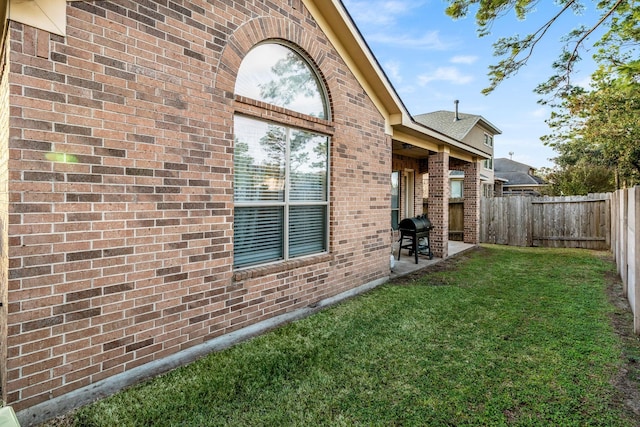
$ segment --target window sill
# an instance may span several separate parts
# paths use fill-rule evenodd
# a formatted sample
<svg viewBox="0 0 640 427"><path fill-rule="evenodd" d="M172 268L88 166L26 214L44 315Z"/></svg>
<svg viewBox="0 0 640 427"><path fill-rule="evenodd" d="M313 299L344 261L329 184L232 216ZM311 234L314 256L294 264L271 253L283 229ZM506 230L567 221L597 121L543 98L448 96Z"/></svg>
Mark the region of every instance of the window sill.
<svg viewBox="0 0 640 427"><path fill-rule="evenodd" d="M328 253L323 253L325 254L314 255L271 264L245 268L236 270L234 270L233 277L233 281L237 282L285 272L315 264L325 263L331 261L334 257Z"/></svg>

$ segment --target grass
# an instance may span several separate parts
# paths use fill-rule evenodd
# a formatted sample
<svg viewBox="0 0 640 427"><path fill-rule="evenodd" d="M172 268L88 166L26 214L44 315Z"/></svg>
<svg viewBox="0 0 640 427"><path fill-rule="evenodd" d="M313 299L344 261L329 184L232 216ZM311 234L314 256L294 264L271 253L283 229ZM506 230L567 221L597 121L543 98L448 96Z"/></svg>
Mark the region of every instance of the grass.
<svg viewBox="0 0 640 427"><path fill-rule="evenodd" d="M73 426L354 426L424 426L630 426L635 424L612 383L622 364L620 341L608 319L613 310L605 291L613 266L596 253L585 251L486 246L455 263L455 268L431 272L416 280L391 283L315 315L201 360L76 411L67 421Z"/></svg>

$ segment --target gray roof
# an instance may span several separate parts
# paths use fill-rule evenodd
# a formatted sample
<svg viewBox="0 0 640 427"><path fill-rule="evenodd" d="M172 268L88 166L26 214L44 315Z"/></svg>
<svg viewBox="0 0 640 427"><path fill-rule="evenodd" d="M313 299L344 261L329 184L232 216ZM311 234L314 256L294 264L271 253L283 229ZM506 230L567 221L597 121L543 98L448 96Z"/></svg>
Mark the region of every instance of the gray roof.
<svg viewBox="0 0 640 427"><path fill-rule="evenodd" d="M546 185L547 183L539 177L533 175L535 168L525 164L504 158L496 158L494 161L494 173L496 177L507 180L506 187L511 186L529 186Z"/></svg>
<svg viewBox="0 0 640 427"><path fill-rule="evenodd" d="M506 186L529 186L546 185L547 183L542 179L536 176L527 173L521 172L501 172L495 171L495 176L503 180L507 180Z"/></svg>
<svg viewBox="0 0 640 427"><path fill-rule="evenodd" d="M522 172L527 173L531 170L535 171L535 168L526 164L514 161L510 159L504 158L494 158L494 168L496 172Z"/></svg>
<svg viewBox="0 0 640 427"><path fill-rule="evenodd" d="M458 113L458 120L455 120L455 112L451 111L440 110L434 112L417 115L413 117L417 122L425 125L457 140L462 140L472 130L474 126L480 122L494 134L500 134L501 131L481 116L463 113Z"/></svg>

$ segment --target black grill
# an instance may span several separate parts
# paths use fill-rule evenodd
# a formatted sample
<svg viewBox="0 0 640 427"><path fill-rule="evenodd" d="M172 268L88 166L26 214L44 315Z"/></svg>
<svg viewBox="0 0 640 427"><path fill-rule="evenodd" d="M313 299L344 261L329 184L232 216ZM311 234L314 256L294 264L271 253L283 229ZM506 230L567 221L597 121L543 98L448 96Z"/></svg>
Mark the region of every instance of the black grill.
<svg viewBox="0 0 640 427"><path fill-rule="evenodd" d="M430 231L433 227L430 221L425 215L415 217L403 219L399 225L399 229L401 236L399 241L400 245L398 256L398 261L403 249L409 249L409 256L414 255L416 265L418 262L418 254L427 255L429 259L434 258L430 248L430 239L429 237ZM407 238L408 242L404 243Z"/></svg>

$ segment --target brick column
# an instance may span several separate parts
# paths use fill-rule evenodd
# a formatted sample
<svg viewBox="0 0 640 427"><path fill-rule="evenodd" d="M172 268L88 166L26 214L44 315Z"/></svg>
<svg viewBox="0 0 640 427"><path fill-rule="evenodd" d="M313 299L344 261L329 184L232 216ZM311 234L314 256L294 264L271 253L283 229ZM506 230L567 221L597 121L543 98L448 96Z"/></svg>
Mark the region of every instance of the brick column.
<svg viewBox="0 0 640 427"><path fill-rule="evenodd" d="M463 193L464 199L464 243L479 244L480 218L480 193L481 189L480 176L480 163L476 161L465 164L464 171Z"/></svg>
<svg viewBox="0 0 640 427"><path fill-rule="evenodd" d="M429 156L428 160L429 180L428 215L431 222L434 227L430 234L431 243L431 249L435 257L446 258L448 255L448 232L449 200L450 189L449 186L449 152L439 152Z"/></svg>

